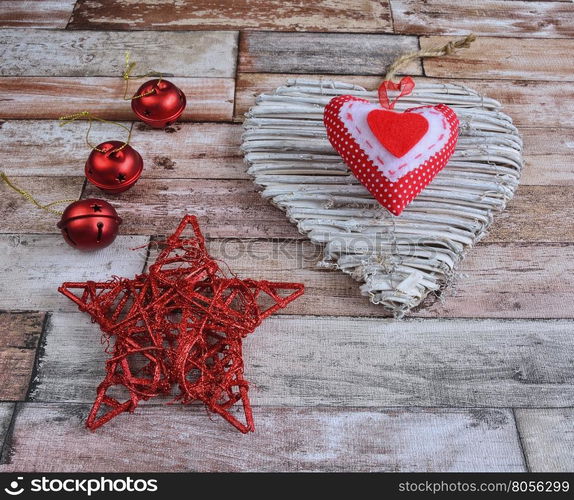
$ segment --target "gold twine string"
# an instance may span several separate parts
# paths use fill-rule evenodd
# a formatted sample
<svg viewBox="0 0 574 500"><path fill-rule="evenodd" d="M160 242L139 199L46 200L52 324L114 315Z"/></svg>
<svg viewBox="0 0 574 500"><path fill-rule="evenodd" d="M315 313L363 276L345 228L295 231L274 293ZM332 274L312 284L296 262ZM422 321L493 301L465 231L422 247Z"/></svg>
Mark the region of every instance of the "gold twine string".
<svg viewBox="0 0 574 500"><path fill-rule="evenodd" d="M57 215L62 215L63 212L50 208L56 205L66 203L71 203L77 201L77 199L65 199L59 200L43 205L39 202L27 191L13 184L11 180L7 177L5 173L0 171L0 179L5 183L11 188L18 193L24 198L29 201L33 204L38 208Z"/></svg>
<svg viewBox="0 0 574 500"><path fill-rule="evenodd" d="M86 144L93 150L95 150L101 153L109 153L91 144L89 136L92 126L92 122L95 120L104 123L118 126L126 130L128 134L127 138L123 145L110 152L114 153L120 151L128 145L131 139L131 128L128 127L118 122L103 119L94 116L87 111L83 111L81 112L59 117L60 126L63 126L73 122L79 119L88 119L89 125L86 134Z"/></svg>
<svg viewBox="0 0 574 500"><path fill-rule="evenodd" d="M123 99L126 100L131 100L140 98L152 94L156 92L155 87L150 90L137 95L131 97L127 97L128 93L129 79L136 79L145 78L151 76L158 76L158 85L162 79L162 73L153 71L147 73L142 75L130 75L136 65L136 62L130 62L130 52L126 50L125 57L125 68L122 74L122 76L125 82L124 94Z"/></svg>
<svg viewBox="0 0 574 500"><path fill-rule="evenodd" d="M387 80L392 80L397 70L412 60L419 58L441 57L446 55L450 55L463 48L468 48L477 36L471 33L464 38L454 41L449 42L443 46L435 47L430 49L417 51L405 54L395 60L388 69L384 79Z"/></svg>

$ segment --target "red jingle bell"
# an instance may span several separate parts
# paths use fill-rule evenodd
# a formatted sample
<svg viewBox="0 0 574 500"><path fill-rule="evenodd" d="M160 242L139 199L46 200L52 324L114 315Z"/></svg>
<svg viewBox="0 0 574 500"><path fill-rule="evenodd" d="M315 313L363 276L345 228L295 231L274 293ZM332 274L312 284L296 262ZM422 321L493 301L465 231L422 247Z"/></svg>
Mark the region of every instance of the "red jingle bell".
<svg viewBox="0 0 574 500"><path fill-rule="evenodd" d="M183 112L186 106L186 99L185 95L179 88L169 81L161 79L155 79L144 83L138 90L132 100L132 109L139 119L153 128L164 128L174 123L180 116Z"/></svg>
<svg viewBox="0 0 574 500"><path fill-rule="evenodd" d="M128 190L139 178L143 170L143 161L141 155L129 145L125 145L120 141L107 141L97 146L97 148L93 149L86 162L85 167L85 174L89 182L105 192L112 193L119 193Z"/></svg>
<svg viewBox="0 0 574 500"><path fill-rule="evenodd" d="M61 231L65 240L70 246L82 250L94 250L103 248L111 244L115 239L118 233L118 228L122 221L113 207L104 200L96 199L86 199L71 203L64 211L57 226Z"/></svg>

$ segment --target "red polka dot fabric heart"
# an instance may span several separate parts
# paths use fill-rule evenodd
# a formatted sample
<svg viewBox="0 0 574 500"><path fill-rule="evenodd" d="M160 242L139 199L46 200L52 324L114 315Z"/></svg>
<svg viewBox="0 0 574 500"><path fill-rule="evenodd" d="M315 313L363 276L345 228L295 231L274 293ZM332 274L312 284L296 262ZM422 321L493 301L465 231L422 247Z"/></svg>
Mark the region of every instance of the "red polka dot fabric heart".
<svg viewBox="0 0 574 500"><path fill-rule="evenodd" d="M379 91L381 98L381 106L347 94L332 99L325 108L323 120L327 131L328 139L358 180L365 186L378 202L396 216L427 186L447 163L454 151L458 137L459 121L453 110L446 105L424 106L409 109L402 113L392 111L394 103L389 103L386 93L387 88L401 89L401 96L411 91L414 84L410 78L405 78L399 86L386 81Z"/></svg>

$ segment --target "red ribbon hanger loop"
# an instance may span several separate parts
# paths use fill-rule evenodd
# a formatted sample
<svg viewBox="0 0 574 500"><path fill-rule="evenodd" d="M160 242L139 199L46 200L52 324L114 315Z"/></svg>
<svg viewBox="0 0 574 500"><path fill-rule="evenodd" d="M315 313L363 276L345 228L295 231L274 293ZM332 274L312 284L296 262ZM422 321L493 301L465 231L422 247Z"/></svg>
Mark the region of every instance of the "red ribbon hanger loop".
<svg viewBox="0 0 574 500"><path fill-rule="evenodd" d="M391 110L393 109L397 101L403 96L411 94L411 93L415 86L415 82L412 78L407 76L401 79L401 81L397 84L390 80L386 80L382 82L378 90L380 104L383 108ZM399 95L391 102L388 95L388 90L399 91Z"/></svg>

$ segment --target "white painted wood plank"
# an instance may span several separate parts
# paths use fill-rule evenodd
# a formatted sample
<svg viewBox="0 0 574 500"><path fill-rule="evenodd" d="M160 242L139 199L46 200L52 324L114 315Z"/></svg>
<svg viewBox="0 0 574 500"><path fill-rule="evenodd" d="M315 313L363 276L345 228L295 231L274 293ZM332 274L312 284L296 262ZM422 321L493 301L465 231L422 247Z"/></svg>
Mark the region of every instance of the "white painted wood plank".
<svg viewBox="0 0 574 500"><path fill-rule="evenodd" d="M116 76L120 79L124 66L124 55L129 49L132 53L132 60L138 64L134 75L153 70L176 76L205 77L234 77L235 73L238 36L237 32L198 31L188 32L162 32L74 31L29 29L5 29L0 32L0 76Z"/></svg>
<svg viewBox="0 0 574 500"><path fill-rule="evenodd" d="M86 143L87 122L78 122L61 127L57 120L9 120L0 124L0 169L10 177L31 176L45 177L50 176L71 176L75 177L83 175L85 163L91 151ZM125 130L113 125L94 123L90 132L90 141L96 145L107 140L125 140L128 134ZM130 122L120 122L125 126L132 127Z"/></svg>
<svg viewBox="0 0 574 500"><path fill-rule="evenodd" d="M246 168L239 149L242 130L239 124L219 123L177 123L165 130L154 130L141 123L135 123L132 131L131 144L142 156L144 163L143 177L162 178L247 179ZM84 164L90 152L85 140L88 123L80 122L62 127L57 120L10 120L0 124L0 168L9 176L78 176L83 174ZM89 139L94 145L112 139L124 140L128 134L123 130L110 124L93 123ZM121 122L127 126L131 126L131 122Z"/></svg>
<svg viewBox="0 0 574 500"><path fill-rule="evenodd" d="M144 157L144 177L165 178L196 178L247 179L246 169L240 149L242 130L241 124L219 123L191 123L181 122L170 127L163 133L137 122L133 128L131 143ZM17 119L0 122L0 165L7 174L13 176L31 176L79 175L89 152L85 144L86 122L62 127L57 120L23 120ZM521 185L574 185L574 170L571 165L571 159L574 152L574 129L560 128L521 128L520 132L523 137L525 166L521 176ZM114 138L121 139L124 132L111 124L94 124L90 136L93 144ZM46 106L42 108L42 113L61 114L67 95L49 95L51 111ZM102 116L118 112L118 95L106 98L107 108L96 108L95 113ZM103 105L103 100L94 93L85 107L93 111L96 104ZM26 100L22 103L22 93L18 98L18 109L34 105ZM120 112L129 117L132 110L126 109ZM197 111L205 113L205 101ZM193 99L197 104L201 99L196 95ZM9 113L4 107L0 113ZM75 110L82 106L77 102ZM37 98L38 94L31 92Z"/></svg>
<svg viewBox="0 0 574 500"><path fill-rule="evenodd" d="M253 385L250 393L253 404L269 406L303 406L307 405L360 406L532 407L574 405L574 347L571 340L573 321L417 320L403 321L376 319L280 316L267 319L244 343L246 377ZM91 402L104 373L104 356L100 329L83 313L53 313L47 330L45 347L32 397L36 401Z"/></svg>
<svg viewBox="0 0 574 500"><path fill-rule="evenodd" d="M172 406L145 406L130 415L120 416L94 433L87 431L83 423L88 409L86 405L60 404L27 404L20 406L10 446L12 453L9 463L0 467L1 471L85 472L162 471L405 471L524 471L513 417L509 410L376 409L254 408L257 431L247 436L241 435L225 421L216 417L210 418L203 408Z"/></svg>
<svg viewBox="0 0 574 500"><path fill-rule="evenodd" d="M573 81L574 57L574 39L568 38L561 39L539 38L513 38L509 40L505 38L481 36L471 46L462 53L438 58L428 58L423 60L424 71L427 76L446 78L484 78L494 80L539 80L545 83L549 81L569 82ZM454 38L443 36L420 37L420 47L425 50L442 46ZM509 89L513 83L508 81Z"/></svg>
<svg viewBox="0 0 574 500"><path fill-rule="evenodd" d="M558 408L556 409L520 409L516 411L516 419L523 445L529 470L533 472L574 472L574 408Z"/></svg>
<svg viewBox="0 0 574 500"><path fill-rule="evenodd" d="M422 2L418 0L392 0L392 9L395 33L422 34L465 35L471 32L481 35L488 35L504 37L549 38L568 38L574 36L574 4L570 2L505 0L467 0L460 2L454 2L447 0L429 0Z"/></svg>
<svg viewBox="0 0 574 500"><path fill-rule="evenodd" d="M74 310L73 304L58 292L57 288L65 281L106 280L115 275L131 277L143 269L147 248L131 251L129 250L147 244L150 239L146 236L119 236L111 246L95 252L81 252L68 246L60 235L41 235L33 234L13 235L5 234L0 236L0 309L17 310Z"/></svg>

